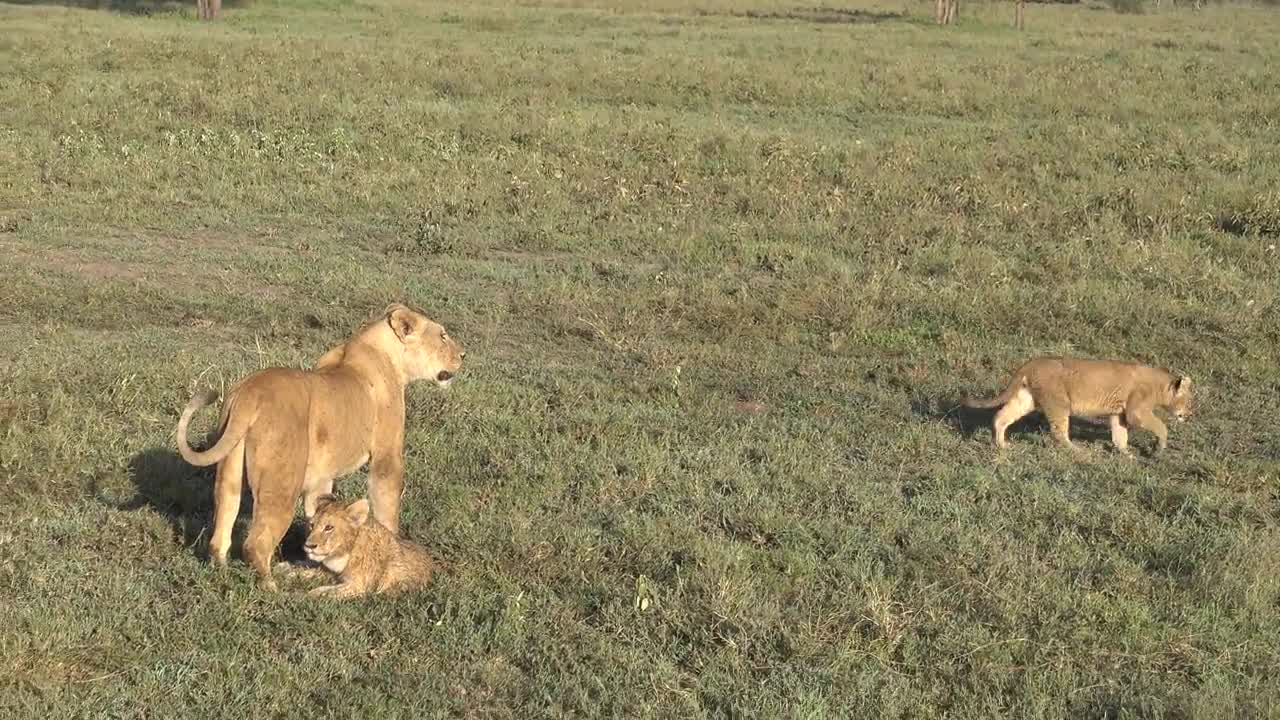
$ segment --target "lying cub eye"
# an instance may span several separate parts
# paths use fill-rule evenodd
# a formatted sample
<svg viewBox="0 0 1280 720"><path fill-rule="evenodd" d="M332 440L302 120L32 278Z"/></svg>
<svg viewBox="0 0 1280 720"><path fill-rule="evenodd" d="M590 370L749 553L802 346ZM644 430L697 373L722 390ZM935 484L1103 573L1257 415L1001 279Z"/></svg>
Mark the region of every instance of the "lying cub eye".
<svg viewBox="0 0 1280 720"><path fill-rule="evenodd" d="M331 525L327 525L321 530L326 533L331 533L334 529L335 528Z"/></svg>

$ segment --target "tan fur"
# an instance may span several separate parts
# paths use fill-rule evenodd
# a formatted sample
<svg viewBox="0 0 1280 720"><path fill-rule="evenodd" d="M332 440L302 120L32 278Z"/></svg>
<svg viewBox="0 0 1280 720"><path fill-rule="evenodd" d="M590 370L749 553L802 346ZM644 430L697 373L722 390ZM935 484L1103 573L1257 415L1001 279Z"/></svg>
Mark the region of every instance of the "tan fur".
<svg viewBox="0 0 1280 720"><path fill-rule="evenodd" d="M177 427L178 450L189 463L202 466L218 463L215 491L215 519L209 554L217 564L226 565L232 528L239 509L242 481L246 468L254 502L253 515L243 553L266 589L276 589L270 573L270 561L291 520L300 494L308 519L315 515L317 498L331 492L334 480L370 463L369 486L374 518L393 533L397 532L400 499L403 487L403 455L406 385L426 378L445 388L460 369L465 351L445 330L418 310L397 303L342 344L323 354L313 370L270 368L249 376L230 391L222 409L221 437L213 447L203 452L193 451L186 440L190 420L197 411L217 399L213 390L194 397L184 410Z"/></svg>
<svg viewBox="0 0 1280 720"><path fill-rule="evenodd" d="M1040 357L1027 362L1017 370L1003 392L991 401L964 400L963 405L975 408L992 408L1002 406L993 420L994 442L1000 449L1009 446L1004 436L1008 426L1033 410L1040 409L1050 422L1053 435L1062 445L1074 448L1069 438L1069 416L1092 418L1108 417L1114 446L1124 454L1131 455L1128 445L1128 426L1145 428L1158 436L1157 452L1167 447L1167 427L1153 412L1155 408L1169 409L1180 422L1190 416L1190 377L1176 375L1166 370L1133 363L1099 360L1050 357Z"/></svg>
<svg viewBox="0 0 1280 720"><path fill-rule="evenodd" d="M323 496L319 501L304 548L309 558L338 576L339 584L317 587L308 594L340 598L346 598L375 593L390 593L421 588L429 582L433 567L432 557L424 548L395 535L377 522L369 522L369 503L365 498L346 505L331 496Z"/></svg>

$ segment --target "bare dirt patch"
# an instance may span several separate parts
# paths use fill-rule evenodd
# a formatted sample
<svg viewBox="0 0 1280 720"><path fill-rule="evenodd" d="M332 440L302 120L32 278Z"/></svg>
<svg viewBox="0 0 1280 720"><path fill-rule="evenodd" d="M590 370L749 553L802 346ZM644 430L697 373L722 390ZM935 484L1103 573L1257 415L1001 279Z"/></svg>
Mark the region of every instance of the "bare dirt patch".
<svg viewBox="0 0 1280 720"><path fill-rule="evenodd" d="M128 233L78 248L63 246L45 247L9 238L0 238L0 254L9 257L15 266L70 275L91 283L118 282L143 285L154 288L170 288L177 284L197 290L212 292L225 292L228 284L227 270L194 265L181 259L181 255L169 249L177 243L228 248L228 252L244 253L246 241L220 235L206 234L190 238L160 240L135 233ZM247 296L262 299L281 299L291 294L287 287L268 284L236 282L236 291ZM126 260L115 256L111 244L130 245L129 254L138 258ZM290 252L289 248L259 245L256 250L267 247L282 254Z"/></svg>

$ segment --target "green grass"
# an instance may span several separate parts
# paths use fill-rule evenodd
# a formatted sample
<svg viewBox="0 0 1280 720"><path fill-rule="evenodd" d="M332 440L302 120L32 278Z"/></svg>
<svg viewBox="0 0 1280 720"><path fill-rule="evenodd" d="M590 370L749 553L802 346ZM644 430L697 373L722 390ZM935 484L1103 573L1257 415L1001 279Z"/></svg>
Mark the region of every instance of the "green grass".
<svg viewBox="0 0 1280 720"><path fill-rule="evenodd" d="M1280 544L1276 415L1280 337L1280 14L1242 4L1122 15L1086 6L1030 6L1026 33L1013 32L1011 4L964 5L958 27L934 28L928 2L803 9L779 0L458 2L255 0L201 25L186 4L100 3L119 10L0 4L0 604L0 713L7 717L545 717L554 716L1183 718L1274 717L1280 710ZM339 604L257 591L242 563L220 573L205 562L210 476L174 459L173 426L190 394L272 364L307 365L368 316L397 298L423 305L468 346L468 368L449 391L411 390L404 527L453 565L420 596ZM1057 450L1036 418L1017 426L1010 451L995 453L984 419L950 412L961 394L990 394L1027 355L1057 352L1143 360L1190 373L1201 400L1194 422L1173 427L1169 454L1128 464L1107 446L1105 428L1075 423L1083 458ZM365 491L359 475L338 484L348 497Z"/></svg>

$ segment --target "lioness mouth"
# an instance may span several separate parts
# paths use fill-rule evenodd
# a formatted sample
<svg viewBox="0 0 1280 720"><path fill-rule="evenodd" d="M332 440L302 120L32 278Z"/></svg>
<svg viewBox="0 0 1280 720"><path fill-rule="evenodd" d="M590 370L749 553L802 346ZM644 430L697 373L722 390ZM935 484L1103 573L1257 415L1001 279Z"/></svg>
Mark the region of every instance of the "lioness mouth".
<svg viewBox="0 0 1280 720"><path fill-rule="evenodd" d="M442 383L447 382L452 379L453 373L446 370L443 370L438 373L437 377L437 381Z"/></svg>

